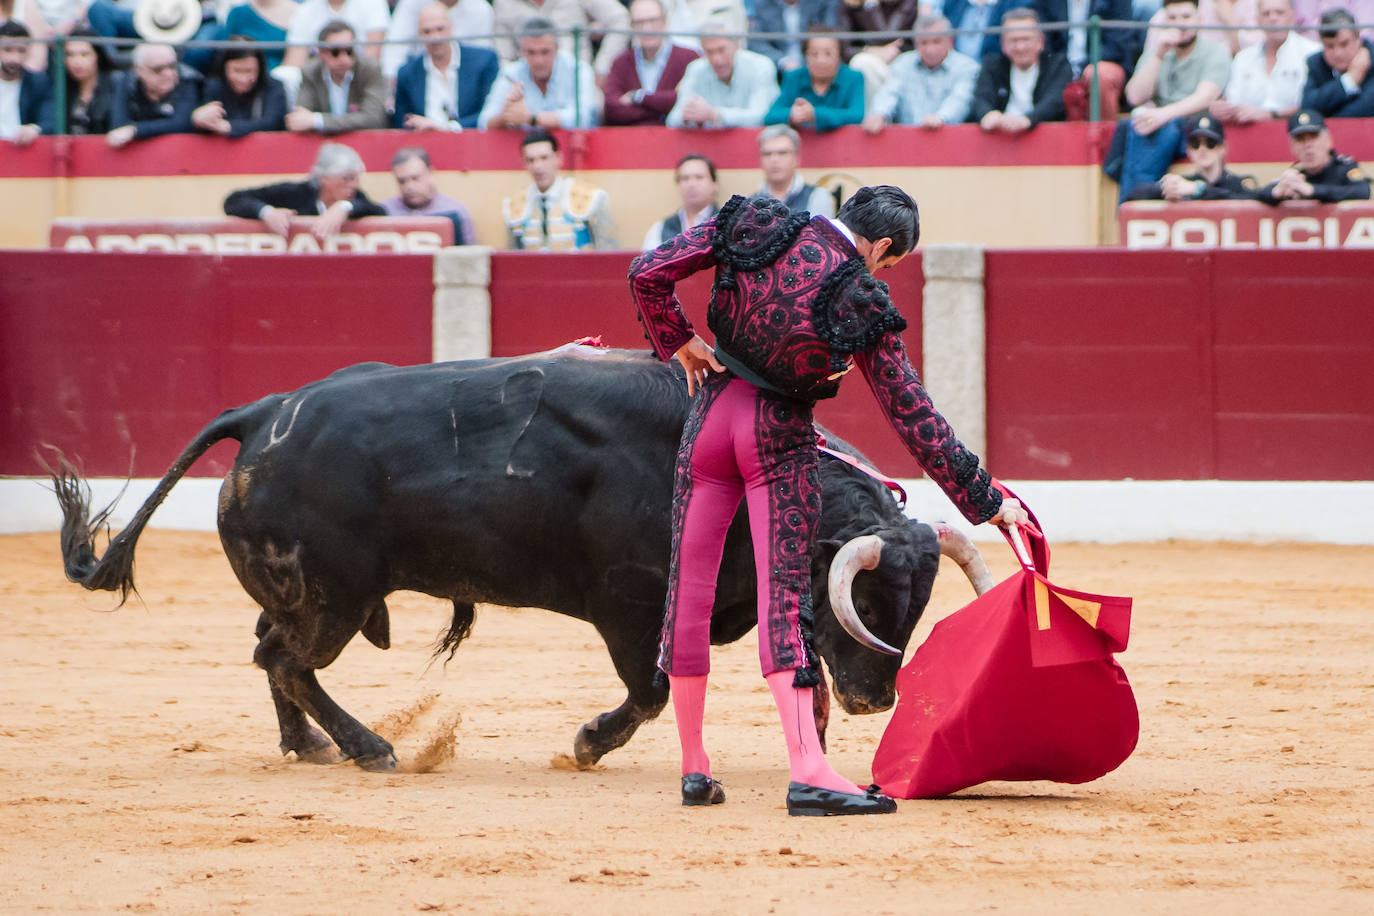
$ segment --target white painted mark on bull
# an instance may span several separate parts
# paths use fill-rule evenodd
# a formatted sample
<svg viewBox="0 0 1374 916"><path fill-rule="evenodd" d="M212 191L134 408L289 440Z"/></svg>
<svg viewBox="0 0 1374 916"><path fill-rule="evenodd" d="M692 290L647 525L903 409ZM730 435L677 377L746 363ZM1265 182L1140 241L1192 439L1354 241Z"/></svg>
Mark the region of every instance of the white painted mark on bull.
<svg viewBox="0 0 1374 916"><path fill-rule="evenodd" d="M451 407L450 412L451 427L453 434L453 440L455 456L459 454L458 426L456 418L456 410Z"/></svg>
<svg viewBox="0 0 1374 916"><path fill-rule="evenodd" d="M280 416L274 421L269 436L269 443L261 450L265 452L286 439L292 430L304 400L303 396L295 405L285 431L278 435L278 425L280 421ZM291 404L293 399L289 398L281 402L283 408Z"/></svg>

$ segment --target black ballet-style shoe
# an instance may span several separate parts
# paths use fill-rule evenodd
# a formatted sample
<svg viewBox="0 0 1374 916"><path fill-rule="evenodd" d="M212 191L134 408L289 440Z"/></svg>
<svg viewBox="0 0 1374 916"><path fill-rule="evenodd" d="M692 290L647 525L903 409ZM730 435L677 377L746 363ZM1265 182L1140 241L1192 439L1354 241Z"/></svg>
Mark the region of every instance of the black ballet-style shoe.
<svg viewBox="0 0 1374 916"><path fill-rule="evenodd" d="M786 801L789 816L825 816L881 814L892 813L897 810L896 801L882 794L878 786L872 784L861 794L846 793L790 781Z"/></svg>
<svg viewBox="0 0 1374 916"><path fill-rule="evenodd" d="M701 806L718 805L725 802L725 793L720 782L702 773L692 773L682 776L682 806Z"/></svg>

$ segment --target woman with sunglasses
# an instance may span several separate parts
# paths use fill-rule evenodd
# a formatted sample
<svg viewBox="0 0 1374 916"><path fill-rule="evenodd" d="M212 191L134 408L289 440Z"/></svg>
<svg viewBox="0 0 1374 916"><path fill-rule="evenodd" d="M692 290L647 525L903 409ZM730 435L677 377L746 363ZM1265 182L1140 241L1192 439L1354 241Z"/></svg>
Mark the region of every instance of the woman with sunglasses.
<svg viewBox="0 0 1374 916"><path fill-rule="evenodd" d="M1184 129L1188 159L1194 170L1191 174L1184 175L1173 173L1166 174L1158 181L1139 184L1128 193L1125 200L1163 199L1169 201L1255 199L1259 188L1257 181L1251 176L1241 176L1226 170L1226 149L1223 125L1212 115L1204 113L1190 118Z"/></svg>
<svg viewBox="0 0 1374 916"><path fill-rule="evenodd" d="M88 40L99 36L93 29L83 28L73 30L65 46L66 94L67 104L66 121L68 133L73 135L104 134L111 129L115 82L112 65L104 46Z"/></svg>
<svg viewBox="0 0 1374 916"><path fill-rule="evenodd" d="M234 40L244 40L244 46L227 48L219 52L213 76L206 85L202 103L192 115L192 121L200 130L230 137L239 137L253 132L283 130L286 107L285 90L281 83L268 74L264 52L243 36L234 36Z"/></svg>

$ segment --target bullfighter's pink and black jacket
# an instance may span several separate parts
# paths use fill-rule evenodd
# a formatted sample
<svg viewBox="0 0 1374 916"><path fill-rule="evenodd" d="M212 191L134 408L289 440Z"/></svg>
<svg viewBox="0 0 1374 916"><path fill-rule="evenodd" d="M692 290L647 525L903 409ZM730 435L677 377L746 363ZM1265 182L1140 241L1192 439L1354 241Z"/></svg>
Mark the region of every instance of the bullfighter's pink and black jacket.
<svg viewBox="0 0 1374 916"><path fill-rule="evenodd" d="M811 402L836 396L842 374L857 366L912 456L972 523L985 522L999 511L1004 494L935 408L907 357L899 334L907 324L889 298L887 285L873 278L854 246L829 219L790 212L776 200L735 196L711 219L634 260L629 269L630 286L648 339L658 357L666 361L696 334L675 293L675 283L707 267L717 271L706 320L715 337L717 358L736 375L756 385L795 399Z"/></svg>

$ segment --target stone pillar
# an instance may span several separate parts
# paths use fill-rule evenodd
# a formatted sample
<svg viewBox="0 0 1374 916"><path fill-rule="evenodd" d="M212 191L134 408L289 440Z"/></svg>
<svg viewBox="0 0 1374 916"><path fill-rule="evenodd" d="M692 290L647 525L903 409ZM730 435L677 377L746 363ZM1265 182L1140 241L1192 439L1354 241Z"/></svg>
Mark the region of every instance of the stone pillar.
<svg viewBox="0 0 1374 916"><path fill-rule="evenodd" d="M491 321L490 276L491 248L484 246L446 247L435 254L433 274L434 281L432 359L437 362L489 357L491 353Z"/></svg>
<svg viewBox="0 0 1374 916"><path fill-rule="evenodd" d="M984 249L978 246L960 245L931 245L921 250L925 282L923 296L923 352L922 379L938 410L948 420L963 443L981 458L984 467L988 467L986 415L986 343L984 297Z"/></svg>

